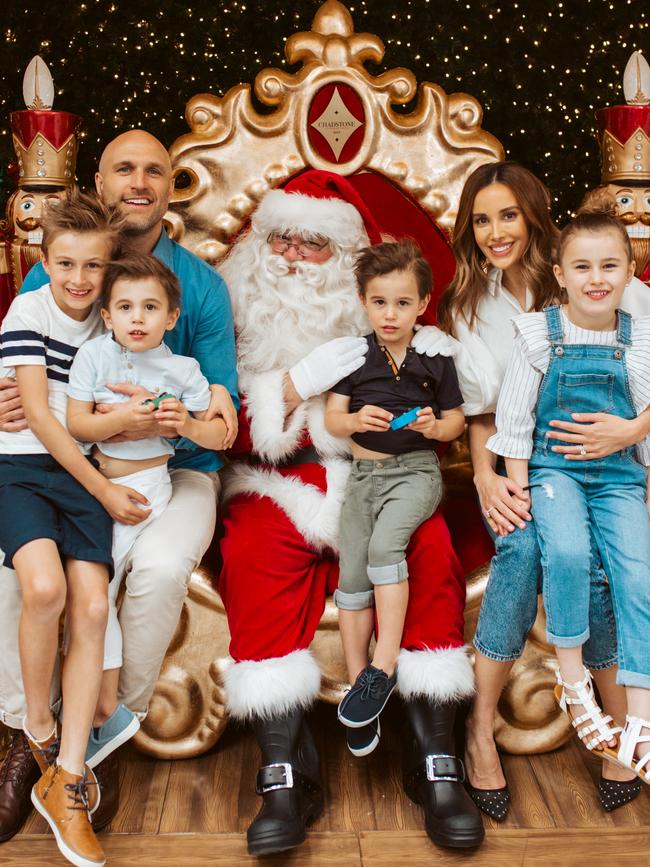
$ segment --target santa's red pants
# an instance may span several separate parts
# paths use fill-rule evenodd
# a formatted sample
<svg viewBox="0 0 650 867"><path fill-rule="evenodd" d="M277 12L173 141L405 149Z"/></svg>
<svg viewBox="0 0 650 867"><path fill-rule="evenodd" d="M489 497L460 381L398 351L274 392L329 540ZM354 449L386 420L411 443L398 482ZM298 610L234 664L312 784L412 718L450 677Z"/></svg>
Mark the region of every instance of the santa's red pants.
<svg viewBox="0 0 650 867"><path fill-rule="evenodd" d="M235 661L272 659L307 648L312 641L324 608L326 594L334 591L338 578L338 563L334 554L325 555L313 549L305 540L285 513L269 498L246 494L234 497L227 505L221 549L223 566L219 580L219 591L226 608L231 635L230 653ZM463 615L465 600L465 581L444 520L438 511L417 529L407 550L409 573L409 601L402 644L405 650L431 650L460 647L463 643Z"/></svg>

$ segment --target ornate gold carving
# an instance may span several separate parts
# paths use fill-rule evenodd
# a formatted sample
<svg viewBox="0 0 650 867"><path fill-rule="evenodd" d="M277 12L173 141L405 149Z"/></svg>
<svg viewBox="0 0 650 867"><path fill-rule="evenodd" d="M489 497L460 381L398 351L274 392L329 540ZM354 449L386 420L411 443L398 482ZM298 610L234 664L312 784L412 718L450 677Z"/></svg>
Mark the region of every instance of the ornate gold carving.
<svg viewBox="0 0 650 867"><path fill-rule="evenodd" d="M201 93L187 103L186 118L192 132L177 139L170 149L176 178L182 175L187 184L174 190L169 221L175 238L207 260L215 263L226 253L230 242L266 191L307 166L348 174L371 168L402 184L445 228L453 226L458 199L466 176L480 164L503 158L501 143L481 128L482 109L476 100L465 94L446 94L439 86L426 82L419 85L408 69L398 68L373 76L363 67L367 61L382 62L385 46L375 34L355 33L351 13L337 0L327 0L315 14L312 31L293 34L286 42L285 53L289 64L303 64L294 74L270 67L261 71L255 79L254 92L260 102L275 110L262 115L253 108L249 84L236 85L223 98ZM365 113L365 129L360 151L347 163L331 163L316 152L309 139L308 110L314 95L327 83L347 83L359 97ZM395 106L404 105L417 96L415 108L407 114L397 112Z"/></svg>

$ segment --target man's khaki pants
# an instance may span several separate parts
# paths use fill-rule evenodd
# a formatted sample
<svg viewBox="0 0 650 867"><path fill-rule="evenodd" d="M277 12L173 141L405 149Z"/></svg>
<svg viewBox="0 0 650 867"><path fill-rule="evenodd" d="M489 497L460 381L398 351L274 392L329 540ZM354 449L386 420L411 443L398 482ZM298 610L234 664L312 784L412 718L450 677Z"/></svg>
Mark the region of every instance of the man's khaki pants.
<svg viewBox="0 0 650 867"><path fill-rule="evenodd" d="M119 700L140 716L145 715L167 649L175 632L191 575L207 548L214 534L217 502L220 486L218 474L184 469L171 470L172 497L165 511L142 532L127 563L126 588L119 617L123 635L123 666L120 677ZM0 570L0 720L11 727L20 729L26 712L18 647L18 629L21 606L21 595L16 573L4 567ZM57 681L52 688L53 707L59 693Z"/></svg>

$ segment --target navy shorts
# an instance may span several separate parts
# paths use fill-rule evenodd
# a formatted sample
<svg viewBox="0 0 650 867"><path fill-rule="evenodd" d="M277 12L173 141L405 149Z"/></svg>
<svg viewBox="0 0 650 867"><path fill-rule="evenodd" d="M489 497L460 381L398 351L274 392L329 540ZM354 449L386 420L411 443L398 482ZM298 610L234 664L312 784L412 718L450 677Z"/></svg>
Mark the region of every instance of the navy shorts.
<svg viewBox="0 0 650 867"><path fill-rule="evenodd" d="M13 569L13 556L27 542L45 538L54 540L62 557L107 564L111 578L113 571L112 545L113 521L101 504L49 454L8 455L0 454L0 548L5 554L5 565Z"/></svg>

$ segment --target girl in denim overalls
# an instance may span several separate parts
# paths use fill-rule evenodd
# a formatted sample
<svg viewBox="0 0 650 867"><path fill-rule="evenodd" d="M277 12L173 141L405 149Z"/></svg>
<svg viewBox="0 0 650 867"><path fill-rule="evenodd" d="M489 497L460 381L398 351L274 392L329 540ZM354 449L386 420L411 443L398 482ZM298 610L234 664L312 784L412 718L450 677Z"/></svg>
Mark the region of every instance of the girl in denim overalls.
<svg viewBox="0 0 650 867"><path fill-rule="evenodd" d="M508 476L522 486L528 486L542 554L544 600L547 617L547 638L555 647L559 663L557 697L587 748L631 769L650 783L650 524L646 501L650 443L648 437L639 445L593 461L571 463L550 449L546 434L552 419L571 419L571 412L606 412L632 419L650 403L650 318L635 320L617 308L634 268L629 239L620 221L601 212L580 214L560 235L555 275L568 297L567 305L547 308L543 313L524 314L514 320L518 334L497 407L497 433L488 440L488 448L506 458ZM582 664L582 646L589 636L589 589L590 531L594 537L610 583L618 636L619 660L618 682L625 687L628 707L625 729L615 726L595 703L591 677Z"/></svg>
<svg viewBox="0 0 650 867"><path fill-rule="evenodd" d="M523 652L527 636L536 619L542 579L541 556L536 530L519 485L505 477L505 464L485 448L487 440L494 433L496 404L515 337L511 317L556 304L560 296L551 261L558 234L550 215L550 192L528 169L511 162L482 165L469 176L460 197L453 244L458 263L457 274L439 305L439 323L449 334L440 333L436 351L454 356L469 423L469 438L477 495L496 548L474 638L476 694L467 722L465 759L469 792L482 811L499 822L508 815L509 789L501 767L493 735L499 697L514 664ZM607 712L622 720L626 711L624 690L615 684L616 638L609 587L596 553L592 567L589 641L584 648L585 663L593 672ZM597 426L589 416L581 417L589 431L591 445L604 455L641 440L647 419L629 421L601 413ZM605 762L598 785L600 801L606 811L620 806L640 794L639 779L622 768ZM624 292L623 307L637 315L650 314L650 294L645 286L633 279ZM583 460L571 442L580 426L572 419L569 430L555 429L557 452L579 462Z"/></svg>

